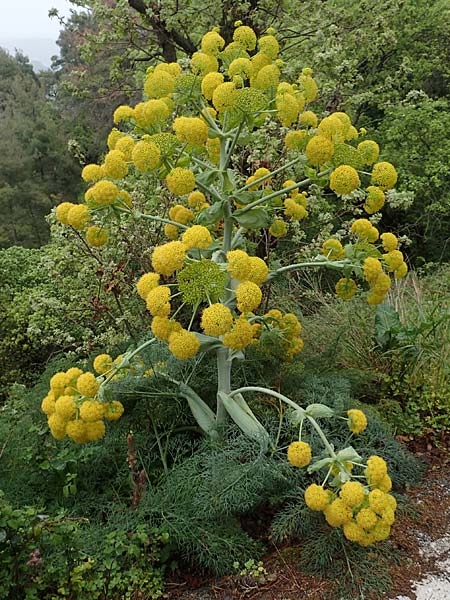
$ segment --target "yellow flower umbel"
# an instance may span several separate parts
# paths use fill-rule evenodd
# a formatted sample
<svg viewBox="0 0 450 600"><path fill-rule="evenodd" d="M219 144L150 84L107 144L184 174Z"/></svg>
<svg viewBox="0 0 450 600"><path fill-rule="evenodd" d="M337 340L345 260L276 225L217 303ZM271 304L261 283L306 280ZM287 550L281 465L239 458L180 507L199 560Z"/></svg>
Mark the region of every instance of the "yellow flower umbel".
<svg viewBox="0 0 450 600"><path fill-rule="evenodd" d="M250 312L256 309L260 304L262 300L262 293L258 285L250 281L244 281L237 286L236 291L237 309L243 313Z"/></svg>
<svg viewBox="0 0 450 600"><path fill-rule="evenodd" d="M229 332L233 324L233 317L229 308L220 303L216 303L204 309L201 320L201 326L206 335L217 337Z"/></svg>
<svg viewBox="0 0 450 600"><path fill-rule="evenodd" d="M199 225L194 225L185 231L182 236L182 241L187 249L197 248L202 249L207 249L212 243L212 239L211 235L209 231L206 227Z"/></svg>
<svg viewBox="0 0 450 600"><path fill-rule="evenodd" d="M195 176L191 170L180 167L176 167L167 175L166 179L167 187L173 194L181 196L189 193L193 191L195 187Z"/></svg>
<svg viewBox="0 0 450 600"><path fill-rule="evenodd" d="M343 247L340 241L336 239L328 239L323 243L322 248L322 254L331 260L338 260L341 258L345 257L345 252Z"/></svg>
<svg viewBox="0 0 450 600"><path fill-rule="evenodd" d="M306 505L312 510L323 512L330 503L330 496L329 492L322 487L316 484L312 484L306 488L304 496Z"/></svg>
<svg viewBox="0 0 450 600"><path fill-rule="evenodd" d="M182 242L174 241L155 248L152 257L152 265L156 272L166 276L170 276L177 270L182 268L186 253L186 247Z"/></svg>
<svg viewBox="0 0 450 600"><path fill-rule="evenodd" d="M356 409L347 410L347 414L349 418L349 428L352 433L358 434L365 430L367 426L367 419L363 411Z"/></svg>
<svg viewBox="0 0 450 600"><path fill-rule="evenodd" d="M343 300L350 300L356 293L358 288L356 283L353 279L349 278L342 278L338 280L335 286L336 295Z"/></svg>
<svg viewBox="0 0 450 600"><path fill-rule="evenodd" d="M145 300L149 292L153 289L159 285L160 274L155 273L145 273L137 282L136 286L138 293L143 300Z"/></svg>
<svg viewBox="0 0 450 600"><path fill-rule="evenodd" d="M195 333L183 329L171 334L169 340L169 351L177 358L183 360L193 358L200 348L200 343Z"/></svg>
<svg viewBox="0 0 450 600"><path fill-rule="evenodd" d="M298 442L293 442L288 446L287 456L289 463L296 467L300 468L307 466L311 462L312 454L310 445L308 443L297 441Z"/></svg>
<svg viewBox="0 0 450 600"><path fill-rule="evenodd" d="M375 186L379 186L383 190L388 190L394 187L397 181L397 173L394 167L391 163L387 162L381 162L374 165L372 172L372 182Z"/></svg>
<svg viewBox="0 0 450 600"><path fill-rule="evenodd" d="M360 180L357 172L353 167L346 165L341 165L332 172L330 178L330 188L339 195L344 195L349 194L360 186Z"/></svg>
<svg viewBox="0 0 450 600"><path fill-rule="evenodd" d="M334 151L334 147L333 143L329 138L322 135L316 135L310 139L306 147L306 156L309 162L314 166L322 165L330 160Z"/></svg>
<svg viewBox="0 0 450 600"><path fill-rule="evenodd" d="M106 244L108 240L108 234L106 230L100 227L96 226L90 226L86 232L86 240L90 246L96 247L100 247Z"/></svg>
<svg viewBox="0 0 450 600"><path fill-rule="evenodd" d="M250 258L246 252L241 250L235 250L227 252L227 260L228 262L227 269L231 276L233 278L241 281L249 279L252 267Z"/></svg>
<svg viewBox="0 0 450 600"><path fill-rule="evenodd" d="M346 505L352 508L362 503L366 496L364 487L361 483L352 481L347 481L342 487L339 495Z"/></svg>
<svg viewBox="0 0 450 600"><path fill-rule="evenodd" d="M208 129L207 125L203 119L196 117L177 117L173 124L173 128L178 139L182 142L195 145L204 145L208 138Z"/></svg>

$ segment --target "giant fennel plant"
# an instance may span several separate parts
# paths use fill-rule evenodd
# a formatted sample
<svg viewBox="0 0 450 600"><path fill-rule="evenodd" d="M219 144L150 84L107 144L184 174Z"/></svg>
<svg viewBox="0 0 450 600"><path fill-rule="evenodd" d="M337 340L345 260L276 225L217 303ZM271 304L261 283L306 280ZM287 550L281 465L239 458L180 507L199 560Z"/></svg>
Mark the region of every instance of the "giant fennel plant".
<svg viewBox="0 0 450 600"><path fill-rule="evenodd" d="M276 445L244 399L251 393L274 397L288 406L287 414L299 437L288 446L287 458L294 467L325 472L322 484L311 484L304 493L308 508L322 512L331 527L342 527L345 537L364 546L388 538L396 507L386 463L381 457L371 456L365 464L352 445L339 450L331 445L319 424L321 419L341 419L355 436L367 427L365 413L355 408L340 416L322 403L303 407L279 392L256 385L233 389L231 376L234 360L245 360L246 348L257 345L266 356L282 350L284 360L294 360L303 347L298 316L275 309L261 310L264 286L282 273L300 269L326 267L342 272L335 289L338 296L347 301L368 287L367 300L371 305L382 302L391 285L391 275L402 279L408 270L394 234L380 233L369 218L383 207L386 191L394 187L398 176L392 163L379 161L379 147L363 130L357 131L347 114L337 111L321 119L310 109L319 91L310 69L304 68L295 82L282 81L283 63L279 58L279 45L272 29L258 39L253 29L237 22L232 42L227 45L217 29L205 34L189 65L161 63L147 71L143 101L134 106L119 106L114 113L115 128L111 131L103 165L86 165L81 176L89 185L83 204L61 203L56 210L57 221L84 233L87 244L96 249L108 243L112 223L131 228L136 220L162 222L168 242L154 248L151 258L153 271L142 275L135 286L152 317L152 338L113 360L105 353L94 360L96 374L75 368L53 375L48 394L42 403L52 435L59 440L67 436L79 444L97 440L105 435L105 422L121 418L124 406L109 397L108 384L125 372L132 373L135 356L150 344L165 342L175 358L184 361L212 352L217 356L217 402L214 410L187 382L175 381L160 363L152 367L184 397L204 434L220 440L230 417L243 432L261 444L263 451L273 451ZM271 269L262 257L251 255L249 241L265 230L275 239L286 235L290 224L308 219L308 190L313 183L334 192L338 201L357 190L368 217L354 220L344 246L338 238L326 240L318 257ZM278 122L285 141L276 168L260 167L244 176L238 158L251 148L253 135L273 119ZM168 213L150 214L136 204L126 188L126 181L141 177L153 182L154 194L172 199ZM314 429L323 443L324 453L313 459L310 446L301 440L305 425Z"/></svg>

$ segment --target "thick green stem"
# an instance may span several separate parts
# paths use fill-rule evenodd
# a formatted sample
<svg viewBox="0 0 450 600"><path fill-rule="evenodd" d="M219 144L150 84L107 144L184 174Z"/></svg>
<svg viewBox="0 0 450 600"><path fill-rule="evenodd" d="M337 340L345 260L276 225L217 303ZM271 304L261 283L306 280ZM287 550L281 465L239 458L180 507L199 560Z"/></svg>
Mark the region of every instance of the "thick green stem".
<svg viewBox="0 0 450 600"><path fill-rule="evenodd" d="M272 396L281 400L296 410L303 412L305 411L300 406L290 399L282 394L278 392L271 390L267 388L255 386L246 386L233 391L228 395L233 396L237 394L249 391L253 391L263 393Z"/></svg>
<svg viewBox="0 0 450 600"><path fill-rule="evenodd" d="M187 226L177 222L175 222L169 219L152 215L148 215L140 212L139 217L142 218L147 219L155 221L173 225L179 228L184 229L188 229L188 227Z"/></svg>
<svg viewBox="0 0 450 600"><path fill-rule="evenodd" d="M229 394L231 390L231 370L232 362L228 357L228 348L222 347L217 350L217 365L218 381L217 392L222 392L226 394ZM227 419L227 412L218 394L217 396L217 400L216 423L219 428L225 424Z"/></svg>
<svg viewBox="0 0 450 600"><path fill-rule="evenodd" d="M281 273L308 267L325 267L333 269L339 270L348 265L353 265L349 260L336 261L326 260L324 261L312 261L301 263L297 263L285 266L278 269L270 273L266 280L269 281L275 277L276 275Z"/></svg>
<svg viewBox="0 0 450 600"><path fill-rule="evenodd" d="M318 424L315 419L307 415L306 415L311 424L318 434L325 447L331 458L332 458L337 461L337 457L332 446L331 446L322 430Z"/></svg>

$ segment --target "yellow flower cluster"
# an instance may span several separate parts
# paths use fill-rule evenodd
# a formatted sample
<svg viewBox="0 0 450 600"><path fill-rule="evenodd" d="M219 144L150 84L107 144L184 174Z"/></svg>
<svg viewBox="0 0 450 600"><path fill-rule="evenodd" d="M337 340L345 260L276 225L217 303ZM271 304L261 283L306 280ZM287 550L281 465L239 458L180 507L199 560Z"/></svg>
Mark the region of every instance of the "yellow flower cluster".
<svg viewBox="0 0 450 600"><path fill-rule="evenodd" d="M161 153L158 147L152 142L143 140L136 143L132 149L131 158L135 167L141 171L147 172L152 170L159 166Z"/></svg>
<svg viewBox="0 0 450 600"><path fill-rule="evenodd" d="M357 172L353 167L346 165L341 165L332 172L330 178L330 188L339 195L344 195L349 194L360 186L360 180Z"/></svg>
<svg viewBox="0 0 450 600"><path fill-rule="evenodd" d="M368 483L367 487L356 481L347 481L341 486L338 496L332 491L316 484L309 485L305 492L304 497L306 505L312 510L322 512L328 524L332 527L341 527L346 538L363 546L367 546L385 539L389 536L391 527L395 519L396 501L394 497L387 493L391 488L391 483L385 462L381 457L373 456L367 460L366 476Z"/></svg>
<svg viewBox="0 0 450 600"><path fill-rule="evenodd" d="M193 191L195 187L195 177L193 172L188 169L180 167L176 167L167 175L166 179L167 187L173 194L181 196L189 193Z"/></svg>
<svg viewBox="0 0 450 600"><path fill-rule="evenodd" d="M208 127L203 119L196 117L177 117L173 123L173 128L178 139L182 142L195 145L204 145L208 138Z"/></svg>
<svg viewBox="0 0 450 600"><path fill-rule="evenodd" d="M345 257L345 251L340 241L336 239L327 239L322 245L322 254L331 260L338 260Z"/></svg>
<svg viewBox="0 0 450 600"><path fill-rule="evenodd" d="M260 304L262 300L262 293L258 285L250 281L243 281L236 287L236 293L237 309L244 314L255 310Z"/></svg>
<svg viewBox="0 0 450 600"><path fill-rule="evenodd" d="M283 313L277 309L270 309L264 316L265 328L268 333L273 331L278 334L277 338L279 342L280 348L275 347L269 335L268 345L265 342L265 337L261 336L260 345L263 351L276 357L281 353L283 360L291 360L303 350L304 343L300 335L302 328L301 324L295 314L291 313Z"/></svg>
<svg viewBox="0 0 450 600"><path fill-rule="evenodd" d="M124 411L123 405L117 401L104 403L95 398L99 388L99 383L92 372L84 372L77 368L72 368L65 372L58 372L50 379L50 389L46 397L42 400L41 409L47 416L49 429L53 437L58 440L62 440L67 436L74 441L81 444L101 439L105 433L105 425L103 419L118 420ZM99 355L94 362L94 366L98 371L103 373L112 368L112 358L108 355Z"/></svg>
<svg viewBox="0 0 450 600"><path fill-rule="evenodd" d="M156 247L153 252L152 259L152 266L157 273L167 276L171 276L175 271L181 269L185 259L186 251L186 247L181 241L173 241L166 244Z"/></svg>
<svg viewBox="0 0 450 600"><path fill-rule="evenodd" d="M242 314L238 319L235 320L231 331L224 334L222 341L224 345L234 350L242 350L252 343L254 340L255 331L251 324L247 321Z"/></svg>
<svg viewBox="0 0 450 600"><path fill-rule="evenodd" d="M356 282L351 278L347 278L343 277L345 278L340 278L337 282L335 286L336 295L343 300L347 301L351 299L356 293L358 289Z"/></svg>
<svg viewBox="0 0 450 600"><path fill-rule="evenodd" d="M220 303L215 303L204 309L201 320L201 326L206 335L217 337L229 333L233 325L233 316L230 309L226 306Z"/></svg>
<svg viewBox="0 0 450 600"><path fill-rule="evenodd" d="M349 418L349 423L348 421L350 431L355 434L358 434L364 431L367 427L367 419L363 411L356 409L351 409L346 412Z"/></svg>
<svg viewBox="0 0 450 600"><path fill-rule="evenodd" d="M312 454L310 445L308 443L297 441L290 444L287 451L287 457L290 464L296 467L301 468L307 466L311 462Z"/></svg>

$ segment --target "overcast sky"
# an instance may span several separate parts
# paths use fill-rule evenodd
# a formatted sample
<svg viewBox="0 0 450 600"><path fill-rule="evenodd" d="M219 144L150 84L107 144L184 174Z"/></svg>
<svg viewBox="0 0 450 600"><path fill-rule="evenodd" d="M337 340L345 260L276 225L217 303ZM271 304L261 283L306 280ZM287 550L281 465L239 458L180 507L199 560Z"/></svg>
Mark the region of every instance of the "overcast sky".
<svg viewBox="0 0 450 600"><path fill-rule="evenodd" d="M0 0L1 11L0 28L0 37L4 39L11 38L19 39L22 38L50 38L56 40L60 29L60 25L57 19L48 17L48 12L52 7L57 8L62 15L68 16L70 13L70 8L76 8L67 0L19 0L21 1Z"/></svg>
<svg viewBox="0 0 450 600"><path fill-rule="evenodd" d="M70 10L77 8L67 0L0 0L1 15L0 22L0 46L7 49L11 54L15 53L16 49L21 51L31 59L38 61L47 67L51 65L51 56L60 53L56 43L61 26L57 18L49 18L48 13L50 9L54 8L58 9L60 16L70 16Z"/></svg>

